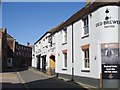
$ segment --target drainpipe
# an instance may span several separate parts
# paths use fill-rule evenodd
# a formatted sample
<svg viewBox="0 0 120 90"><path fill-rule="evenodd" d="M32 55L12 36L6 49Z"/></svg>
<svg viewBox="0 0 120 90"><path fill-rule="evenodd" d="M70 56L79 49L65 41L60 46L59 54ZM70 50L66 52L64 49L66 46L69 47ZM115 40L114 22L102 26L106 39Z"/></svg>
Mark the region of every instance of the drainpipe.
<svg viewBox="0 0 120 90"><path fill-rule="evenodd" d="M72 76L71 81L74 81L74 40L73 27L73 22L72 25Z"/></svg>

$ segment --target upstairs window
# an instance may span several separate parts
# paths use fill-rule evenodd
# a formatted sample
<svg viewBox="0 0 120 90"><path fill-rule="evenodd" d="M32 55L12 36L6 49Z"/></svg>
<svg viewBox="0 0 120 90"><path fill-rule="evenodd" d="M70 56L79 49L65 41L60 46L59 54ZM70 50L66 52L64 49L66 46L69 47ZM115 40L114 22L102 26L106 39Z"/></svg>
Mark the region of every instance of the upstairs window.
<svg viewBox="0 0 120 90"><path fill-rule="evenodd" d="M63 32L63 43L67 43L67 29L64 29Z"/></svg>
<svg viewBox="0 0 120 90"><path fill-rule="evenodd" d="M49 36L48 41L49 44L50 42L50 47L52 47L52 36Z"/></svg>
<svg viewBox="0 0 120 90"><path fill-rule="evenodd" d="M83 19L83 26L84 24L83 29L83 33L84 35L88 35L89 33L89 22L88 15L87 17Z"/></svg>
<svg viewBox="0 0 120 90"><path fill-rule="evenodd" d="M54 45L55 41L55 35L52 35L52 42Z"/></svg>

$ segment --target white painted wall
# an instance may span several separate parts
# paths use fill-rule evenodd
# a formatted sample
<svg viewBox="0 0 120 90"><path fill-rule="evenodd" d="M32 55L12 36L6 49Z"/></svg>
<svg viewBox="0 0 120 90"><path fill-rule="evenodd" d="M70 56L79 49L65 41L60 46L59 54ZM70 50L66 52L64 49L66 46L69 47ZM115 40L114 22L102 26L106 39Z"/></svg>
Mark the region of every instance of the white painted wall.
<svg viewBox="0 0 120 90"><path fill-rule="evenodd" d="M72 32L71 27L73 26L69 26L67 29L67 44L62 45L63 43L63 34L62 30L56 33L56 73L70 74L71 76L72 72L71 73L72 66L71 68L72 64L71 61L72 63L71 55L72 57L71 52L72 54L71 49L72 49L71 46L72 43L71 42L72 38L71 40L71 30ZM64 61L63 59L64 57L62 51L63 50L64 50L67 49L67 68L64 68L63 66L64 62L63 64ZM68 69L66 70L61 70L63 69Z"/></svg>
<svg viewBox="0 0 120 90"><path fill-rule="evenodd" d="M95 78L100 78L101 68L101 44L104 43L118 43L118 25L115 25L115 28L104 28L103 26L97 27L96 28L96 23L98 22L105 21L105 17L106 15L105 11L107 7L108 9L109 7L110 13L107 15L111 17L111 20L118 20L118 7L116 6L107 6L103 7L99 9L92 13L92 17L91 18L89 14L89 21L90 19L89 24L90 22L89 27L90 27L89 30L90 30L89 37L87 37L83 39L81 39L81 34L83 29L82 28L82 22L81 20L75 23L74 26L74 37L75 35L74 40L75 40L74 42L75 48L74 46L75 54L75 75L80 76ZM81 46L85 44L90 44L90 70L89 74L88 72L81 72L83 64L82 66L83 59L82 58L82 53ZM95 61L95 57L97 58Z"/></svg>
<svg viewBox="0 0 120 90"><path fill-rule="evenodd" d="M73 37L74 41L74 74L75 76L79 76L95 78L100 79L101 67L101 44L104 43L118 43L118 26L117 24L113 25L116 27L112 28L104 28L104 26L103 25L98 27L96 27L96 23L100 22L105 21L106 14L105 12L107 7L109 10L109 14L107 15L111 17L110 20L118 20L118 6L104 6L95 11L90 14L93 16L88 15L89 19L89 37L87 37L83 39L80 37L82 37L83 23L81 19L73 24L74 38ZM72 64L72 37L72 25L71 25L67 27L67 43L66 45L62 45L62 30L56 33L56 73L69 74L71 74ZM90 51L90 72L81 72L82 69L83 71L83 53L81 47L82 46L86 44L90 44L89 53ZM62 50L63 50L66 49L68 50L68 55L67 59L68 61L68 65L67 70L62 70L63 63L63 59ZM96 57L96 61L95 59ZM120 18L119 19L120 21Z"/></svg>
<svg viewBox="0 0 120 90"><path fill-rule="evenodd" d="M35 49L35 57L32 61L32 66L36 68L37 68L37 57L36 56L41 54L41 56L47 55L46 56L46 63L50 62L49 61L48 56L48 38L45 39L45 41L43 40L45 37L50 35L50 33L47 33L45 36L34 45ZM42 59L40 57L40 68L42 68ZM46 66L46 70L47 68L49 66ZM39 43L40 42L42 43Z"/></svg>
<svg viewBox="0 0 120 90"><path fill-rule="evenodd" d="M100 78L101 68L101 44L104 43L118 43L118 25L116 24L115 23L114 28L104 28L104 25L97 27L96 28L96 23L105 21L106 14L105 12L107 7L109 9L109 13L107 14L110 18L110 20L120 20L120 16L118 19L119 14L118 11L118 6L104 6L91 13L91 15L92 16L88 15L89 19L89 37L82 39L83 27L83 21L81 20L78 21L73 24L73 31L74 38L73 36L74 42L74 74L75 76L79 76L95 78L99 79ZM72 73L72 25L71 25L67 27L67 44L62 45L63 43L63 35L62 30L58 32L55 33L55 44L53 47L49 47L48 39L44 40L46 41L41 41L41 44L37 43L35 45L35 59L31 62L34 64L32 64L35 68L37 65L37 60L36 56L39 54L43 55L47 55L47 64L48 62L46 69L50 66L49 63L49 57L51 54L55 55L56 65L55 63L56 67L55 72L58 73L67 74L71 75ZM83 52L81 48L81 46L85 45L86 44L90 44L89 53L90 51L90 72L82 72L80 71L84 69L83 66ZM61 70L64 69L63 64L63 55L62 50L64 50L67 49L67 70ZM52 52L51 48L54 48L55 46L55 50ZM37 53L40 48L40 51L42 52ZM48 34L44 37L49 36L49 34ZM48 46L48 48L44 47L47 46ZM40 64L41 68L42 68L42 65L41 66ZM120 11L120 6L119 9ZM119 26L120 28L120 23ZM36 46L37 44L37 48ZM96 57L96 61L95 59ZM42 64L42 61L41 63Z"/></svg>
<svg viewBox="0 0 120 90"><path fill-rule="evenodd" d="M52 37L52 45L51 47L49 42L48 45L48 50L47 54L48 60L48 69L50 66L50 56L53 55L55 56L56 48L56 34L53 34Z"/></svg>

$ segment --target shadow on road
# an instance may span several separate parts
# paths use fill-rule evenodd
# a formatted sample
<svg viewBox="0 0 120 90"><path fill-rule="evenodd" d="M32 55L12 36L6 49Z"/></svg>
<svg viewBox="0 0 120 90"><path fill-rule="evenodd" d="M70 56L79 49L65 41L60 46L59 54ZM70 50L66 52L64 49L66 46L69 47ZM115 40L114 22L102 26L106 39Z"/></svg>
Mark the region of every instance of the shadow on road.
<svg viewBox="0 0 120 90"><path fill-rule="evenodd" d="M8 83L4 82L6 83L3 82L2 84L2 88L5 89L10 88L15 89L13 88L18 88L23 90L23 88L26 89L26 85L29 89L40 88L77 88L85 90L88 90L84 88L84 87L73 81L64 81L63 79L59 79L56 77L48 77L50 78L45 78L38 80L31 81L27 81L27 82L23 84L19 83ZM29 68L21 68L18 70L17 71L21 72L26 70ZM16 69L11 70L13 69L6 71L7 72L16 72ZM29 76L29 75L25 78L31 79L32 77L32 75ZM26 75L29 74L31 74L27 72Z"/></svg>
<svg viewBox="0 0 120 90"><path fill-rule="evenodd" d="M23 86L19 83L13 83L15 84L11 83L7 83L6 82L2 83L2 90L14 89L18 88L24 90Z"/></svg>
<svg viewBox="0 0 120 90"><path fill-rule="evenodd" d="M28 87L33 88L84 88L82 86L68 82L65 82L65 81L54 78L49 78L47 79L39 80L27 83L26 84Z"/></svg>
<svg viewBox="0 0 120 90"><path fill-rule="evenodd" d="M38 88L79 88L84 90L88 90L79 85L75 83L67 82L66 82L63 80L62 80L55 78L47 78L49 79L38 80L30 82L28 82L23 85L22 85L19 83L15 84L9 83L4 83L2 84L3 90L7 89L8 88L13 88L11 89L18 88L23 90L23 86L25 86L25 85L29 87L29 90L31 89ZM24 88L25 90L25 87Z"/></svg>

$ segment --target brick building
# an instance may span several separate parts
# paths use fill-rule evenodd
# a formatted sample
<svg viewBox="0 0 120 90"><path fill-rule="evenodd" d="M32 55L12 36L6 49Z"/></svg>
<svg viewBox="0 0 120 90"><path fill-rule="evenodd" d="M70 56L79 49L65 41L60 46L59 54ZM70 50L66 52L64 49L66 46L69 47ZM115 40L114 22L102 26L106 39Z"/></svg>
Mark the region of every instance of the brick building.
<svg viewBox="0 0 120 90"><path fill-rule="evenodd" d="M13 53L14 55L14 51L15 43L14 45L15 41L15 40L11 35L7 34L7 67L9 68L10 67L14 68L15 64L14 59Z"/></svg>
<svg viewBox="0 0 120 90"><path fill-rule="evenodd" d="M6 29L2 28L0 30L0 71L5 71L12 68L20 68L25 66L27 67L31 66L32 54L32 48L29 44L25 45L22 45L17 42L12 36L8 34Z"/></svg>
<svg viewBox="0 0 120 90"><path fill-rule="evenodd" d="M24 46L26 45L22 45L17 42L15 42L15 49L14 54L14 58L16 65L15 63L15 67L21 68L22 67L27 67L31 66L32 54L32 47L29 45Z"/></svg>
<svg viewBox="0 0 120 90"><path fill-rule="evenodd" d="M7 36L6 29L2 28L0 30L0 70L1 72L3 68L4 70L7 66L6 67L7 57L7 52L6 54L7 50ZM2 65L3 65L3 66L2 67Z"/></svg>

